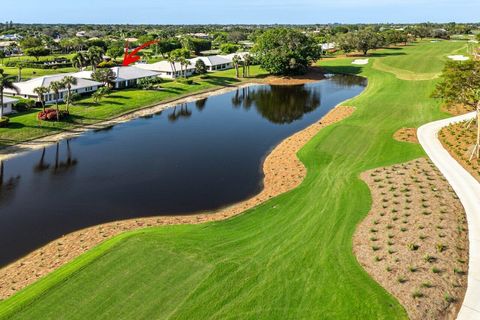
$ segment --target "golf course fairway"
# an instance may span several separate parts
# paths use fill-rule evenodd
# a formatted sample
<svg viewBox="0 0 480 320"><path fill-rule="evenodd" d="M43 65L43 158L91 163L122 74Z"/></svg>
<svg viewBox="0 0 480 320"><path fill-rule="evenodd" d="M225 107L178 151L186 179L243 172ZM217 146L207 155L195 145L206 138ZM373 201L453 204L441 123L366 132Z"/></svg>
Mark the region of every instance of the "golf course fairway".
<svg viewBox="0 0 480 320"><path fill-rule="evenodd" d="M368 88L359 96L343 104L357 108L351 117L324 129L299 152L298 156L308 169L307 177L298 188L228 220L197 225L183 225L145 229L124 234L107 241L10 298L0 303L0 319L97 319L104 318L127 319L139 318L150 319L404 319L408 317L402 306L367 274L358 263L352 251L352 237L357 225L369 211L371 203L369 188L359 178L360 173L376 167L405 162L426 155L419 145L395 141L391 136L401 127L413 127L448 116L440 111L440 103L430 97L437 80L433 75L440 73L449 53L464 53L466 42L443 41L434 43L427 41L403 47L376 51L369 58L369 65L355 66L351 64L352 58L323 60L319 64L331 72L357 74L368 78ZM406 80L410 74L422 74L426 80ZM384 69L373 67L378 59Z"/></svg>

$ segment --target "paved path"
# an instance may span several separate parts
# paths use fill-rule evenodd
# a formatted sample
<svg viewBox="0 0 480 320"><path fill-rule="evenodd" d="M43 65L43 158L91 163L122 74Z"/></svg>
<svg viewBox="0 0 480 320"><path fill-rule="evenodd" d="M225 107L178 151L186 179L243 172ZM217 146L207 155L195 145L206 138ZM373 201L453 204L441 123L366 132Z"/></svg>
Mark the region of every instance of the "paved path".
<svg viewBox="0 0 480 320"><path fill-rule="evenodd" d="M432 161L444 175L457 194L465 209L468 223L469 235L469 257L468 286L464 301L458 316L458 320L480 320L480 183L459 164L443 147L438 138L438 133L441 128L453 123L470 119L474 117L476 113L472 112L464 115L438 121L427 124L418 129L418 137L421 144Z"/></svg>

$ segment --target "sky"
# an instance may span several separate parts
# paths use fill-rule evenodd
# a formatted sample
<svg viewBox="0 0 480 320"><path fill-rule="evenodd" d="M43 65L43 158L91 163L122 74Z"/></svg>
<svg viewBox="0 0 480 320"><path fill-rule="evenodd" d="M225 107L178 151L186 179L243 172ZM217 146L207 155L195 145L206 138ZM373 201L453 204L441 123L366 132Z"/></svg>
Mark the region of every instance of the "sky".
<svg viewBox="0 0 480 320"><path fill-rule="evenodd" d="M17 0L1 6L0 21L13 21L19 23L88 23L111 24L275 24L348 23L380 23L391 22L395 23L434 22L480 22L480 0L181 0L32 0Z"/></svg>

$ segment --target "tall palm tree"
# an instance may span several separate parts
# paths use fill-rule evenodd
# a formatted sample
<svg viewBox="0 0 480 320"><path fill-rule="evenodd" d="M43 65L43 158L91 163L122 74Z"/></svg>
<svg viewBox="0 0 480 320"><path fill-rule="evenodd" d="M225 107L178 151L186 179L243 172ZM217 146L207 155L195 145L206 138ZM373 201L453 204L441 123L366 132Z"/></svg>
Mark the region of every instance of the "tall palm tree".
<svg viewBox="0 0 480 320"><path fill-rule="evenodd" d="M50 84L49 89L52 93L53 91L56 106L57 116L57 121L61 120L60 119L60 115L58 103L60 90L64 89L65 87L62 81L52 81Z"/></svg>
<svg viewBox="0 0 480 320"><path fill-rule="evenodd" d="M234 55L232 59L232 62L235 68L236 74L236 78L239 78L239 64L241 60L241 59L238 55Z"/></svg>
<svg viewBox="0 0 480 320"><path fill-rule="evenodd" d="M45 112L45 94L48 94L50 91L51 90L47 87L40 86L40 87L33 88L35 89L33 91L36 95L37 93L38 101L41 103L43 111Z"/></svg>
<svg viewBox="0 0 480 320"><path fill-rule="evenodd" d="M189 64L189 61L184 57L179 57L178 60L181 66L183 77L186 78L187 76L187 68Z"/></svg>
<svg viewBox="0 0 480 320"><path fill-rule="evenodd" d="M18 89L14 84L14 76L9 75L5 74L3 69L0 69L0 107L1 105L0 112L0 120L3 116L4 106L4 89L11 89L17 92L18 94Z"/></svg>
<svg viewBox="0 0 480 320"><path fill-rule="evenodd" d="M172 55L168 55L167 60L170 64L172 68L173 72L173 78L177 77L176 76L176 67L175 65L176 59L177 58Z"/></svg>
<svg viewBox="0 0 480 320"><path fill-rule="evenodd" d="M252 62L252 58L249 54L245 54L243 57L245 68L246 66L246 76L249 77L250 75L250 66Z"/></svg>
<svg viewBox="0 0 480 320"><path fill-rule="evenodd" d="M17 80L19 83L22 79L22 73L23 65L19 63L18 66L18 75Z"/></svg>
<svg viewBox="0 0 480 320"><path fill-rule="evenodd" d="M63 83L63 84L67 90L66 110L68 113L70 102L71 104L71 91L72 85L76 85L77 83L77 78L76 78L72 76L65 76L62 81Z"/></svg>
<svg viewBox="0 0 480 320"><path fill-rule="evenodd" d="M85 66L86 62L86 57L81 52L77 52L71 59L72 65L80 70Z"/></svg>
<svg viewBox="0 0 480 320"><path fill-rule="evenodd" d="M92 67L93 71L96 71L96 65L102 61L103 59L103 55L104 53L102 48L95 46L93 46L89 48L86 54L87 57Z"/></svg>

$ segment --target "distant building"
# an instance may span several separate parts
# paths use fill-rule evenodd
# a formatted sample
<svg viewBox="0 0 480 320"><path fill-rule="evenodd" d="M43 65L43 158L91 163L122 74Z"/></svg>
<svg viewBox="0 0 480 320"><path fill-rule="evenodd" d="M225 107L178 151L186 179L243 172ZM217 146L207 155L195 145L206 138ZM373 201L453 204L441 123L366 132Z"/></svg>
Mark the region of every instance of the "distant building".
<svg viewBox="0 0 480 320"><path fill-rule="evenodd" d="M18 41L23 39L23 37L17 34L8 34L4 35L0 35L0 40L9 41Z"/></svg>
<svg viewBox="0 0 480 320"><path fill-rule="evenodd" d="M191 61L193 65L195 65L197 60L202 60L205 64L207 68L208 71L218 71L223 70L230 69L234 66L232 66L232 61L222 56L218 55L213 56L199 57L191 59L189 60Z"/></svg>
<svg viewBox="0 0 480 320"><path fill-rule="evenodd" d="M14 97L19 97L29 99L37 99L38 95L33 91L38 87L48 87L54 81L61 81L65 76L69 75L74 76L74 74L59 74L55 75L44 76L21 82L17 82L13 84L18 88L18 94L15 90L7 89L9 88L4 89L5 94ZM85 94L94 92L103 84L95 81L79 78L77 78L77 85L72 85L71 89L72 93ZM45 103L47 104L55 102L55 98L53 93L48 93L44 95ZM63 101L67 93L67 89L62 89L59 93L58 101Z"/></svg>
<svg viewBox="0 0 480 320"><path fill-rule="evenodd" d="M182 67L185 73L185 66L182 66L180 63L176 62L173 64L167 61L161 61L151 64L139 64L135 65L135 67L146 70L149 70L157 73L159 77L170 79L174 79L183 76ZM186 75L189 76L193 75L195 71L195 65L191 63L186 67Z"/></svg>
<svg viewBox="0 0 480 320"><path fill-rule="evenodd" d="M80 31L76 33L76 36L79 37L85 37L86 35L86 31Z"/></svg>
<svg viewBox="0 0 480 320"><path fill-rule="evenodd" d="M15 99L3 96L3 114L6 115L12 113L13 109L13 107L18 101L19 100Z"/></svg>
<svg viewBox="0 0 480 320"><path fill-rule="evenodd" d="M114 88L119 89L131 87L135 87L140 79L159 77L159 73L148 70L143 69L136 66L129 66L123 67L114 67L110 69L116 74L116 79L114 82ZM85 79L91 79L92 71L83 71L72 74L75 77Z"/></svg>

